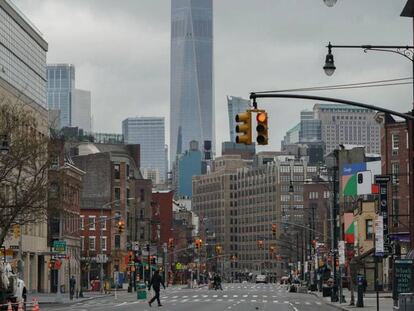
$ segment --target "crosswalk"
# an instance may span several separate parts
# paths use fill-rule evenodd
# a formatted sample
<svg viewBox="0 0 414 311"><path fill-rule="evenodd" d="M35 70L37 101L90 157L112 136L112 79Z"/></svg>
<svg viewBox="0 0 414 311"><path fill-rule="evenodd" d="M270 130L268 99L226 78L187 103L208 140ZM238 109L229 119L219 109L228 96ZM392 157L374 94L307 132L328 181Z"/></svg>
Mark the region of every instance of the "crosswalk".
<svg viewBox="0 0 414 311"><path fill-rule="evenodd" d="M229 295L222 293L224 294L203 294L181 295L171 294L173 295L161 295L161 300L169 304L192 304L209 302L210 303L231 303L235 302L246 303L280 304L291 304L296 306L300 305L315 306L323 304L319 301L296 301L291 299L287 300L277 295L268 295L264 294L260 295L254 294L237 294ZM142 304L146 304L148 300L136 300L132 301L113 301L113 307L115 308L129 305ZM108 305L108 301L103 301L96 300L88 302L73 304L74 307L81 307L86 308L89 306L96 306L99 304Z"/></svg>

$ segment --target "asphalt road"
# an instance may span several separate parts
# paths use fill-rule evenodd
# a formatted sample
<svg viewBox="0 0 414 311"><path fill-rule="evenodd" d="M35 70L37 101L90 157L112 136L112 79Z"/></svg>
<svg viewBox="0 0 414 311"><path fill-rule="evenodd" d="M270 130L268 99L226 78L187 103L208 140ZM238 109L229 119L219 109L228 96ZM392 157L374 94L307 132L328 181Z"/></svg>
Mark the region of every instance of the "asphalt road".
<svg viewBox="0 0 414 311"><path fill-rule="evenodd" d="M172 287L161 291L161 299L163 306L160 310L179 311L192 310L201 311L227 311L231 310L244 311L268 310L289 311L332 311L336 309L327 305L322 301L316 297L310 294L300 293L288 293L285 288L275 284L223 284L223 291L208 290L207 288L188 289L180 287ZM90 311L97 310L101 311L112 310L122 311L137 310L148 311L159 308L155 302L150 309L147 301L137 300L136 294L120 292L116 300L114 296L110 296L74 304L69 306L45 305L40 310L51 310L66 311L70 310L83 311Z"/></svg>

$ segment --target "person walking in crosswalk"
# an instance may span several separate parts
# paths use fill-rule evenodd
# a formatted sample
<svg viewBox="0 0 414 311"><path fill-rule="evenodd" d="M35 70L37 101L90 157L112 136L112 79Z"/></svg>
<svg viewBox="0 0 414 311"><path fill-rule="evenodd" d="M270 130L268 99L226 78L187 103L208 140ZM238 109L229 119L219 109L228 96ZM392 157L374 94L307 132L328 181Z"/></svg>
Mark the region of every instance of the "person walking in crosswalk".
<svg viewBox="0 0 414 311"><path fill-rule="evenodd" d="M152 304L156 299L158 303L158 306L162 306L160 299L160 290L161 284L163 287L165 291L165 285L163 280L161 276L160 275L158 270L156 270L153 275L148 286L148 290L150 290L152 285L152 287L155 293L154 297L149 301L149 304L150 308Z"/></svg>

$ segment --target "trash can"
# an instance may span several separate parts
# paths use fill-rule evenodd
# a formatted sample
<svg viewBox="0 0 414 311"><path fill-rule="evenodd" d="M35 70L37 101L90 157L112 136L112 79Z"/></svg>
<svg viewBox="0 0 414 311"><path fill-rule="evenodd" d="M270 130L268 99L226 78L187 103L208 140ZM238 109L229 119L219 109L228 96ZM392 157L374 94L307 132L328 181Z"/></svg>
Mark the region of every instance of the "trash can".
<svg viewBox="0 0 414 311"><path fill-rule="evenodd" d="M137 297L138 300L143 300L147 299L147 288L145 284L146 283L137 283L136 287Z"/></svg>
<svg viewBox="0 0 414 311"><path fill-rule="evenodd" d="M322 287L322 293L323 297L330 297L332 292L332 287L324 285Z"/></svg>
<svg viewBox="0 0 414 311"><path fill-rule="evenodd" d="M399 310L401 311L405 311L414 310L414 293L400 293L398 297L398 302Z"/></svg>

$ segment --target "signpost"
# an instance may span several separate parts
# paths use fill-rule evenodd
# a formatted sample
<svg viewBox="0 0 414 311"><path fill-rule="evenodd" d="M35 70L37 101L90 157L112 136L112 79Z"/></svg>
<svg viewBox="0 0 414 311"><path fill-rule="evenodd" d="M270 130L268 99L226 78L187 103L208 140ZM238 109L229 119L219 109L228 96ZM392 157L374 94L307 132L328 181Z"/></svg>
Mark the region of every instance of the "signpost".
<svg viewBox="0 0 414 311"><path fill-rule="evenodd" d="M390 176L386 175L376 175L375 178L375 183L379 185L379 215L382 216L383 230L383 245L384 251L382 257L387 257L389 254L389 245L388 213L388 184L390 181Z"/></svg>
<svg viewBox="0 0 414 311"><path fill-rule="evenodd" d="M57 240L53 241L53 251L59 253L65 253L66 251L66 241L60 241Z"/></svg>

